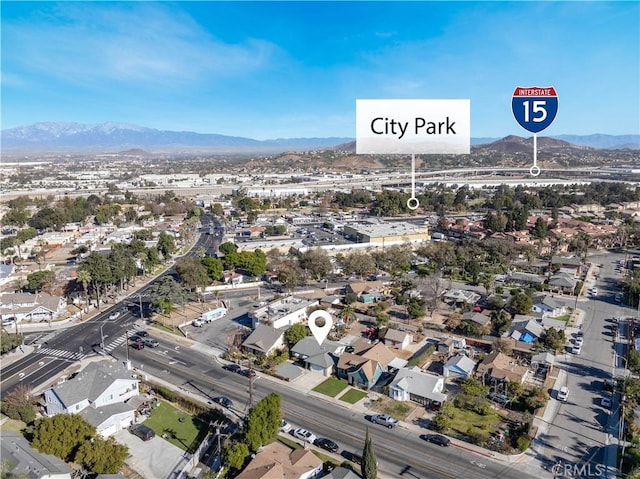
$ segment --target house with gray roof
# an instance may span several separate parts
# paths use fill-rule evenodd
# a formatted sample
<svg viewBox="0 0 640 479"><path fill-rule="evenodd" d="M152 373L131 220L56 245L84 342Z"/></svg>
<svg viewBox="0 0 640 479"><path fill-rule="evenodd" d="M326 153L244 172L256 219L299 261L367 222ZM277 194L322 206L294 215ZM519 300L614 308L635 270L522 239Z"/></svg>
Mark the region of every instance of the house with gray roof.
<svg viewBox="0 0 640 479"><path fill-rule="evenodd" d="M486 315L479 312L470 311L463 314L461 319L462 321L475 323L482 327L487 325L490 321L490 317Z"/></svg>
<svg viewBox="0 0 640 479"><path fill-rule="evenodd" d="M550 278L548 284L552 291L567 293L573 293L577 284L577 280L562 274L558 274Z"/></svg>
<svg viewBox="0 0 640 479"><path fill-rule="evenodd" d="M52 455L41 453L32 447L26 439L20 433L11 431L3 431L0 440L0 454L3 464L3 477L22 477L29 479L71 479L72 469L60 459ZM4 464L7 464L7 471L4 470Z"/></svg>
<svg viewBox="0 0 640 479"><path fill-rule="evenodd" d="M267 356L284 347L284 335L285 329L278 329L263 323L258 323L255 329L242 344L242 347L248 352L260 356Z"/></svg>
<svg viewBox="0 0 640 479"><path fill-rule="evenodd" d="M384 336L384 342L385 346L397 349L406 349L408 345L412 344L413 338L411 333L405 331L401 331L396 329L388 329Z"/></svg>
<svg viewBox="0 0 640 479"><path fill-rule="evenodd" d="M347 346L340 343L327 340L325 340L320 346L313 336L308 336L300 341L291 348L290 354L302 362L305 368L323 375L329 377L332 373L337 360L344 351Z"/></svg>
<svg viewBox="0 0 640 479"><path fill-rule="evenodd" d="M563 304L558 301L550 295L545 295L536 298L533 303L532 311L538 313L542 313L542 317L556 317L561 316L567 313L567 307Z"/></svg>
<svg viewBox="0 0 640 479"><path fill-rule="evenodd" d="M539 339L544 333L544 327L534 319L525 319L523 320L514 320L508 330L508 331L503 334L503 337L516 339L516 341L520 341L528 343L532 343L537 339Z"/></svg>
<svg viewBox="0 0 640 479"><path fill-rule="evenodd" d="M120 363L106 361L90 364L75 376L68 380L43 392L46 416L51 416L62 413L71 414L80 414L90 423L95 426L98 434L106 437L120 430L125 429L132 423L135 417L135 406L126 403L127 400L139 395L139 380Z"/></svg>
<svg viewBox="0 0 640 479"><path fill-rule="evenodd" d="M26 321L34 322L47 321L51 321L67 311L67 307L65 299L61 297L48 294L43 292L34 294L30 293L3 293L0 297L0 320L7 320L12 319L17 322Z"/></svg>
<svg viewBox="0 0 640 479"><path fill-rule="evenodd" d="M466 379L472 376L477 363L472 359L463 354L459 354L450 358L444 365L443 370L443 377L454 377Z"/></svg>
<svg viewBox="0 0 640 479"><path fill-rule="evenodd" d="M444 389L444 378L439 376L427 373L416 367L411 368L401 368L392 382L389 387L389 396L393 399L400 401L406 401L410 400L426 406L434 404L440 405L446 401L447 395L442 392Z"/></svg>
<svg viewBox="0 0 640 479"><path fill-rule="evenodd" d="M509 281L515 283L527 285L536 285L543 284L545 280L544 276L529 273L521 272L514 272L509 275Z"/></svg>

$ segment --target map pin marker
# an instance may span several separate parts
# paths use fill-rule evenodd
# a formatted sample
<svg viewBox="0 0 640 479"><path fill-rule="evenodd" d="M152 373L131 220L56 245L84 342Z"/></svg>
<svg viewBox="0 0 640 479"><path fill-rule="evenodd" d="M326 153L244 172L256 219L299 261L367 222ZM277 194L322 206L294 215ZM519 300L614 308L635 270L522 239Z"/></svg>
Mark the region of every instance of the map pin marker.
<svg viewBox="0 0 640 479"><path fill-rule="evenodd" d="M333 320L331 316L327 311L323 310L316 310L310 314L308 320L308 324L311 331L318 344L321 345L324 341L328 335L333 325ZM320 326L316 323L321 317L324 321L324 325Z"/></svg>

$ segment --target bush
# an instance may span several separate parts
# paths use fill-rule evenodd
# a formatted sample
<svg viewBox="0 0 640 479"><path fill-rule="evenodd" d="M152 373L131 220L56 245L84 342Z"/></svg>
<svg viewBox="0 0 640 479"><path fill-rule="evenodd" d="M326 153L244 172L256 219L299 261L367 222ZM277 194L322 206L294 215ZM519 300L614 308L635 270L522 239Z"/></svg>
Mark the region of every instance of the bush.
<svg viewBox="0 0 640 479"><path fill-rule="evenodd" d="M529 447L531 442L531 438L527 435L522 435L518 437L517 442L517 446L518 450L522 452L526 451Z"/></svg>
<svg viewBox="0 0 640 479"><path fill-rule="evenodd" d="M176 393L167 388L160 386L153 386L153 390L160 396L170 402L174 402L176 401L178 397Z"/></svg>

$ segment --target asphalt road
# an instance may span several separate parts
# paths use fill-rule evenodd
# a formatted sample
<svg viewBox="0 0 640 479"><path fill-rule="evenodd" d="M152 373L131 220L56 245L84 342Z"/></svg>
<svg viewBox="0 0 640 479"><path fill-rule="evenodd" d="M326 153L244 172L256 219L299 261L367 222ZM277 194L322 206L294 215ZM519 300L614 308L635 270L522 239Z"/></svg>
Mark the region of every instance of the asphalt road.
<svg viewBox="0 0 640 479"><path fill-rule="evenodd" d="M594 283L598 289L598 295L578 303L578 307L586 312L583 325L584 344L580 355L566 354L558 363L567 373L565 385L569 388L570 394L567 402L557 404L558 412L546 434L539 436L540 447L537 458L548 463L560 462L578 465L615 464L618 428L619 397L603 391L602 380L623 374L618 368L623 365L621 359L614 352L622 354L621 343L615 343L611 328L613 316L633 315L634 312L615 303L614 296L619 292L618 283L621 276L615 269L615 261L624 258L624 254L606 254L588 258L595 264L602 264L598 280ZM601 402L603 397L612 397L613 403L611 408L602 407ZM552 391L552 397L555 401L557 391Z"/></svg>
<svg viewBox="0 0 640 479"><path fill-rule="evenodd" d="M400 427L390 430L371 423L360 413L300 392L285 384L259 377L253 380L252 393L254 403L270 392L276 392L282 396L284 416L292 425L308 429L319 437L327 437L337 442L344 451L357 452L362 450L366 428L368 427L376 448L380 471L391 477L407 476L422 478L524 478L531 477L521 471L518 464L506 464L482 457L457 447L444 448L425 442L415 431ZM234 402L233 411L242 417L248 408L249 392L249 380L243 376L226 371L212 358L189 349L172 346L168 343L162 342L161 346L152 350L130 351L129 356L135 368L179 386L185 390L197 393L206 397L225 396ZM124 351L119 349L112 354L122 360Z"/></svg>

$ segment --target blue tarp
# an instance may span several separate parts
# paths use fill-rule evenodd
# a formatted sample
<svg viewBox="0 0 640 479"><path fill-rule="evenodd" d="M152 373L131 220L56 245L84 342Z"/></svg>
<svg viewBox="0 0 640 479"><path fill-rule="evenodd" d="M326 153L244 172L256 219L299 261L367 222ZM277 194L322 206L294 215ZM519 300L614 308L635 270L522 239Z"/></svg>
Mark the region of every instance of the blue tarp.
<svg viewBox="0 0 640 479"><path fill-rule="evenodd" d="M533 343L535 339L530 333L526 332L522 334L519 340L520 341L528 343Z"/></svg>

